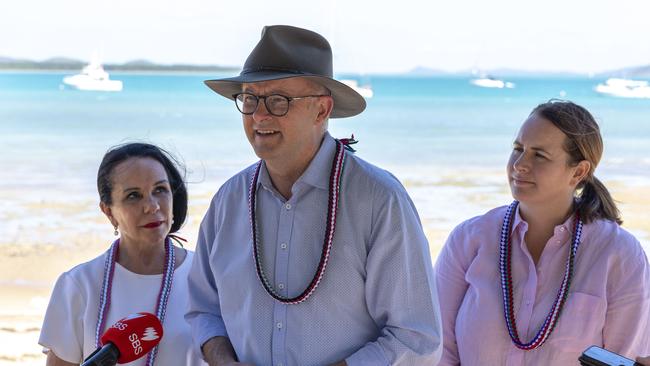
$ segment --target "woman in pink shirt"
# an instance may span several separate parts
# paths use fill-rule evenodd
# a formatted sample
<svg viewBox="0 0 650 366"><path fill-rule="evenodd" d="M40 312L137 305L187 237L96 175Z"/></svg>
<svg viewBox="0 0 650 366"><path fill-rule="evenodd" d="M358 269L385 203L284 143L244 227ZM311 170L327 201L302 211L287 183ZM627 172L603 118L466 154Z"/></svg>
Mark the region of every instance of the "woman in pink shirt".
<svg viewBox="0 0 650 366"><path fill-rule="evenodd" d="M497 208L462 223L451 233L437 261L436 274L443 321L444 349L441 365L577 365L580 354L590 345L598 345L631 358L650 353L650 270L644 251L636 239L622 227L619 212L607 189L593 174L602 155L603 145L598 125L587 109L570 102L552 100L535 108L518 132L507 167L508 181L515 201L510 205Z"/></svg>

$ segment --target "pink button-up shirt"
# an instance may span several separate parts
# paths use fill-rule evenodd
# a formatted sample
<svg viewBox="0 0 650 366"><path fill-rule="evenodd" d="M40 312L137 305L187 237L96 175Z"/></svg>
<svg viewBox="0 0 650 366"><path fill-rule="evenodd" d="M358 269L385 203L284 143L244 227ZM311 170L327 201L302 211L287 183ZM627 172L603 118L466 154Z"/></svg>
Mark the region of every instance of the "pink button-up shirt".
<svg viewBox="0 0 650 366"><path fill-rule="evenodd" d="M650 271L647 258L638 241L629 233L613 222L600 220L584 225L581 243L576 256L574 275L570 285L569 294L556 327L543 345L536 350L524 351L515 347L508 334L504 317L499 267L499 246L500 232L507 206L503 206L460 224L450 235L437 261L435 270L443 323L443 357L439 365L579 365L578 357L589 345L598 345L633 359L637 356L650 354ZM535 266L524 240L528 225L516 211L512 233L512 269L514 289L514 308L517 328L522 342L529 342L537 333L552 306L562 281L572 237L573 217L556 227Z"/></svg>

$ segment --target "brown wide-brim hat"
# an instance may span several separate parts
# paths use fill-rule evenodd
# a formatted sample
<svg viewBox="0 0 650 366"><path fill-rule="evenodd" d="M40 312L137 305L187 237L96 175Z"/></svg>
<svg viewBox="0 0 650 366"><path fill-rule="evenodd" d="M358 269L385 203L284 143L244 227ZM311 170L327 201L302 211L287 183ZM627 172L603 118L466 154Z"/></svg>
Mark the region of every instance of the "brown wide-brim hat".
<svg viewBox="0 0 650 366"><path fill-rule="evenodd" d="M327 40L317 33L308 30L290 26L280 25L263 27L261 39L248 57L239 76L205 81L206 85L219 94L233 100L233 95L242 92L242 84L299 77L307 78L329 89L334 102L330 118L341 118L353 116L362 112L366 106L365 99L351 87L333 78L332 50Z"/></svg>

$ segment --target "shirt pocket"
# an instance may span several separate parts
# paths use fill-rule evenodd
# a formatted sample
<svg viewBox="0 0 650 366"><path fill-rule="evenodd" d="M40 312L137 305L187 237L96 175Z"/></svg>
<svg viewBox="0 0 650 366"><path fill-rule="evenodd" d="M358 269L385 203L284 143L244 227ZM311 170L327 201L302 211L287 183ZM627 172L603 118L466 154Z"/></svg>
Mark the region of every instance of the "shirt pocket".
<svg viewBox="0 0 650 366"><path fill-rule="evenodd" d="M557 324L554 330L549 337L548 343L558 350L577 352L579 353L585 350L588 346L595 345L602 345L603 341L602 336L606 315L606 303L605 299L589 294L577 292L573 292L569 294Z"/></svg>

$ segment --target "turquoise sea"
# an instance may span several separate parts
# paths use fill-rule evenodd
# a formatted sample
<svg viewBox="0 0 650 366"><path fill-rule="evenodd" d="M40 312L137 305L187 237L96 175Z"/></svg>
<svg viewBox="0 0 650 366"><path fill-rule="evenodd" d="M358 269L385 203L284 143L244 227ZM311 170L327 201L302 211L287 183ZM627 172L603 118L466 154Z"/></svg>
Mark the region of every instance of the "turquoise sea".
<svg viewBox="0 0 650 366"><path fill-rule="evenodd" d="M84 92L62 87L63 73L0 73L0 221L0 230L10 244L60 243L83 226L86 232L99 231L111 233L98 210L95 183L96 169L103 154L110 146L128 141L148 141L165 147L185 163L193 207L204 208L210 196L225 179L256 160L243 134L240 115L232 102L218 96L202 84L203 80L224 75L195 75L112 74L110 78L124 81L123 92ZM585 106L595 115L602 129L606 150L596 175L607 181L621 181L633 185L650 185L650 100L620 99L599 95L593 89L602 79L578 78L523 78L507 79L517 84L514 89L487 89L471 85L468 77L365 76L361 80L371 84L374 92L366 111L358 117L330 121L330 131L336 137L346 137L353 133L359 141L357 155L393 172L408 187L427 229L446 231L464 219L484 212L488 207L509 203L505 174L505 163L518 128L533 107L551 98L569 99Z"/></svg>

